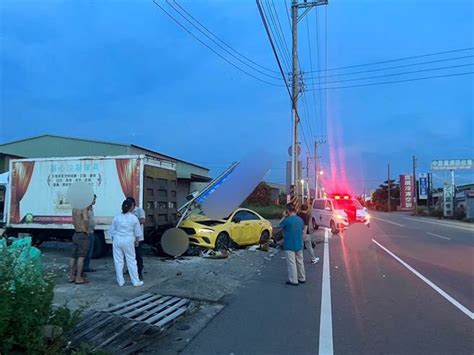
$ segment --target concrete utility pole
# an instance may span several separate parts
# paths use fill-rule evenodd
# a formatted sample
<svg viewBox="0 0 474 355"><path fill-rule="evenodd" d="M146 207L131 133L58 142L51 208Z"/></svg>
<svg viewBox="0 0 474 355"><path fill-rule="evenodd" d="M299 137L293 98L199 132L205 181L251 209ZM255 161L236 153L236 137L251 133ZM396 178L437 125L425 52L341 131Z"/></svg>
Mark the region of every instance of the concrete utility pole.
<svg viewBox="0 0 474 355"><path fill-rule="evenodd" d="M415 212L416 214L417 206L417 202L418 190L417 186L416 169L416 164L417 160L415 156L413 154L413 162L412 160L413 168L413 175L414 185L413 204Z"/></svg>
<svg viewBox="0 0 474 355"><path fill-rule="evenodd" d="M327 5L328 0L323 0L309 1L305 0L301 3L296 0L292 0L291 7L292 31L292 117L293 121L292 130L292 150L291 173L291 183L295 196L302 196L303 191L299 192L299 184L300 178L298 168L298 126L299 122L298 109L298 98L300 93L299 82L298 47L298 23L313 7L321 5ZM302 15L299 15L299 9L303 9Z"/></svg>
<svg viewBox="0 0 474 355"><path fill-rule="evenodd" d="M391 202L390 204L391 196L391 190L390 173L390 162L388 165L388 197L388 212L392 211L391 210Z"/></svg>
<svg viewBox="0 0 474 355"><path fill-rule="evenodd" d="M314 154L315 164L315 198L319 198L319 180L321 172L319 161L320 156L319 155L319 145L326 143L326 139L318 139L316 140L315 141L315 150Z"/></svg>

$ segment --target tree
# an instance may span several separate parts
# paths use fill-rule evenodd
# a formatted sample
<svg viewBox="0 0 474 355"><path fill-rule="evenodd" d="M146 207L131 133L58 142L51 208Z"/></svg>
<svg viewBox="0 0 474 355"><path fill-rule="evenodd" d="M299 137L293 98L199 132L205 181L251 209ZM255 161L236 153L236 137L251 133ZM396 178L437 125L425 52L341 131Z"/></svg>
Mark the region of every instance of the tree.
<svg viewBox="0 0 474 355"><path fill-rule="evenodd" d="M372 197L372 201L374 205L377 210L388 211L388 180L382 184L378 186L380 187L373 193ZM399 183L394 180L390 180L390 195L391 199L390 206L390 210L396 210L397 206L400 205L400 188Z"/></svg>
<svg viewBox="0 0 474 355"><path fill-rule="evenodd" d="M245 204L264 205L262 206L267 205L274 204L272 200L271 191L271 187L267 184L265 182L261 182L255 189L247 198L244 203Z"/></svg>

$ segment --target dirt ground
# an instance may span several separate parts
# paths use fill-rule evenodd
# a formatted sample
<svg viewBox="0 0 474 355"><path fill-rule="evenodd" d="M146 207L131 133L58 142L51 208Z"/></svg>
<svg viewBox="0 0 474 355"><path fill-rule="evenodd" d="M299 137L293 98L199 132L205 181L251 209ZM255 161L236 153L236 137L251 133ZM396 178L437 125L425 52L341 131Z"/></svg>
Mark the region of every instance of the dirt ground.
<svg viewBox="0 0 474 355"><path fill-rule="evenodd" d="M91 261L91 267L97 271L87 274L90 284L78 285L68 283L68 265L72 244L67 242L46 242L40 248L43 254L43 260L46 271L56 274L56 283L54 301L55 306L66 305L70 308L75 309L82 306L88 309L101 310L150 292L157 294L183 297L193 300L193 312L182 318L162 335L148 351L150 353L175 354L184 348L191 340L225 305L222 300L225 296L233 293L253 277L257 277L263 273L267 263L276 257L280 257L278 249L271 249L267 252L257 250L253 247L233 251L227 259L207 259L200 257L183 257L175 259L156 257L149 248L144 248L144 287L133 287L127 275L125 278L127 283L124 287L118 287L116 280L112 255Z"/></svg>

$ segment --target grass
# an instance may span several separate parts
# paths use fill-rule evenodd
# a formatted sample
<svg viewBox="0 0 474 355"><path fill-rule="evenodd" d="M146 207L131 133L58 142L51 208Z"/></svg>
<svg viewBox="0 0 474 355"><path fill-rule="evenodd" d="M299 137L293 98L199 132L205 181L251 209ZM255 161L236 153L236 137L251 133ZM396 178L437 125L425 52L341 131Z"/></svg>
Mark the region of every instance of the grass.
<svg viewBox="0 0 474 355"><path fill-rule="evenodd" d="M248 204L241 206L241 207L250 209L256 212L264 218L269 219L280 219L282 215L285 208L285 206L271 205L261 206L263 205L253 205Z"/></svg>

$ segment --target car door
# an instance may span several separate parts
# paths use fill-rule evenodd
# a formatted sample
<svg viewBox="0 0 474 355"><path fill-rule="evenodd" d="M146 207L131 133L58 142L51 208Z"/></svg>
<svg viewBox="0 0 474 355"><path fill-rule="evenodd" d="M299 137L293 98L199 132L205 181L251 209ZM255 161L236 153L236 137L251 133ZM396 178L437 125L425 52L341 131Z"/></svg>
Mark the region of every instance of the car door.
<svg viewBox="0 0 474 355"><path fill-rule="evenodd" d="M319 226L323 226L324 223L323 218L324 213L325 201L320 199L314 202L313 216L315 223Z"/></svg>
<svg viewBox="0 0 474 355"><path fill-rule="evenodd" d="M333 210L333 206L331 201L329 200L325 200L324 207L324 208L322 211L322 226L328 228L330 227L330 222L332 218Z"/></svg>
<svg viewBox="0 0 474 355"><path fill-rule="evenodd" d="M243 224L244 228L244 232L243 239L245 244L255 244L259 242L263 225L263 221L254 213L250 211L245 211L245 221Z"/></svg>
<svg viewBox="0 0 474 355"><path fill-rule="evenodd" d="M245 219L245 211L236 211L231 217L231 224L230 228L231 238L238 244L243 244L243 240L245 235L245 225L244 227Z"/></svg>

